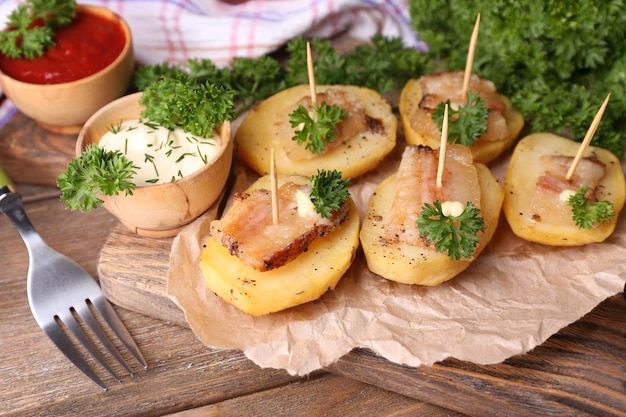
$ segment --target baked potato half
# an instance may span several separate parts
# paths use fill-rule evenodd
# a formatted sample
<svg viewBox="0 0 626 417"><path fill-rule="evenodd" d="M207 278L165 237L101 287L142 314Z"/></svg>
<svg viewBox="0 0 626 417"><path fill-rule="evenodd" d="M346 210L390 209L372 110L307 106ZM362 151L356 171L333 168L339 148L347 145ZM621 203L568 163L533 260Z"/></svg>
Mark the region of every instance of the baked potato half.
<svg viewBox="0 0 626 417"><path fill-rule="evenodd" d="M502 188L485 164L475 163L480 191L480 208L486 229L480 236L480 240L474 251L472 258L451 259L447 254L437 251L433 245L426 246L414 245L398 242L390 244L383 238L394 198L396 186L396 174L391 175L378 186L370 200L361 229L360 236L361 243L368 267L373 272L386 279L407 284L418 284L428 286L438 285L454 277L467 268L471 263L485 248L493 236L497 228L504 196Z"/></svg>
<svg viewBox="0 0 626 417"><path fill-rule="evenodd" d="M409 80L402 89L399 102L399 113L403 131L407 143L417 145L422 144L434 149L439 147L441 136L440 132L434 123L428 129L424 129L422 123L417 116L420 109L420 104L424 98L424 90L422 84L422 78ZM489 123L493 123L492 129L495 130L501 122L488 122L488 132L483 135L470 147L475 161L486 164L494 160L506 150L514 144L524 125L524 120L522 114L513 108L508 98L499 94L494 94L506 107L502 114L506 125L507 132L494 141L486 138L490 127ZM460 79L460 74L455 77Z"/></svg>
<svg viewBox="0 0 626 417"><path fill-rule="evenodd" d="M513 232L522 239L547 245L558 246L577 246L595 242L601 242L611 235L615 229L619 214L623 207L626 197L626 189L623 169L619 160L608 150L592 146L587 147L584 156L589 158L586 165L579 165L576 172L581 178L572 177L569 186L573 189L579 188L590 181L589 175L585 178L586 173L596 169L599 163L605 167L594 189L597 201L611 201L615 214L610 221L603 222L590 229L581 228L574 222L571 209L559 195L550 199L543 196L538 185L539 179L543 172L556 168L549 166L551 160L544 158L552 156L557 158L568 157L567 162L576 155L581 143L549 133L535 133L524 138L516 145L506 172L504 182L505 197L503 205L504 214Z"/></svg>
<svg viewBox="0 0 626 417"><path fill-rule="evenodd" d="M383 158L390 153L396 144L397 126L397 119L386 99L374 90L355 86L339 86L321 85L316 88L319 95L331 90L340 91L350 98L353 102L364 110L366 115L365 129L355 129L345 142L320 155L295 155L289 152L286 145L293 141L294 130L289 121L289 115L304 97L310 97L309 85L299 85L282 91L266 99L251 109L237 130L235 137L235 145L239 156L242 161L260 175L267 175L270 171L270 151L274 148L276 164L281 174L311 176L319 170L337 170L343 172L343 179L353 179L376 167Z"/></svg>
<svg viewBox="0 0 626 417"><path fill-rule="evenodd" d="M266 315L318 299L326 292L334 288L351 265L356 253L359 243L360 218L354 202L350 201L350 211L346 220L339 228L324 236L316 238L309 247L307 251L302 253L292 261L278 268L262 272L248 266L236 256L229 253L228 249L212 238L208 239L201 253L200 265L207 287L225 301L247 313L256 316ZM270 181L268 176L264 176L251 185L247 191L258 189L270 189ZM292 181L300 184L310 180L306 177L294 176L279 176L279 186L286 181Z"/></svg>

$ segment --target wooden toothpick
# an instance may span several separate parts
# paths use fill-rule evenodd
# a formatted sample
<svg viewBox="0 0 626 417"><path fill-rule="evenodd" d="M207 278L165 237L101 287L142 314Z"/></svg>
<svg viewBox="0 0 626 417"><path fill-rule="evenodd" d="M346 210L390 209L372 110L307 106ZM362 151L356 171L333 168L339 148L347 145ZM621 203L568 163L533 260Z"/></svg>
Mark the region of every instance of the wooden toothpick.
<svg viewBox="0 0 626 417"><path fill-rule="evenodd" d="M461 97L464 101L466 98L467 92L469 88L469 83L472 72L473 63L478 35L479 31L480 19L480 14L478 14L476 20L470 42L469 48L464 74L462 89L462 93Z"/></svg>
<svg viewBox="0 0 626 417"><path fill-rule="evenodd" d="M316 86L313 66L312 57L311 47L309 42L307 42L307 64L309 84L312 103L313 103L317 106Z"/></svg>
<svg viewBox="0 0 626 417"><path fill-rule="evenodd" d="M610 93L609 93L595 116L587 132L585 137L582 142L574 159L566 175L566 180L570 180L575 171L582 158L585 151L592 139L598 127L604 112L608 104L610 97Z"/></svg>
<svg viewBox="0 0 626 417"><path fill-rule="evenodd" d="M276 167L274 150L272 147L271 151L270 172L271 193L272 213L272 220L273 224L279 224L278 195L277 176Z"/></svg>
<svg viewBox="0 0 626 417"><path fill-rule="evenodd" d="M442 127L442 131L439 150L439 160L437 174L436 182L436 186L438 189L442 188L442 181L445 158L447 148L448 136L448 105L446 102L444 109L444 113Z"/></svg>

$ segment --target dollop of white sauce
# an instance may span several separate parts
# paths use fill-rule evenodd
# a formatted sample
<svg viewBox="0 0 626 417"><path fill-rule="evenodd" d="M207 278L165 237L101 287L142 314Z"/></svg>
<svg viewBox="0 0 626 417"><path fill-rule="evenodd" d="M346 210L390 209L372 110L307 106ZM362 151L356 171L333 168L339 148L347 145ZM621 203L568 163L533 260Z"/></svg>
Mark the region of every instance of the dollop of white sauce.
<svg viewBox="0 0 626 417"><path fill-rule="evenodd" d="M100 146L109 151L118 150L134 163L136 173L133 180L137 186L171 182L192 174L201 168L217 154L222 146L221 139L217 133L211 138L201 138L190 134L179 128L171 130L153 123L136 119L127 121L115 126L102 136L99 142Z"/></svg>
<svg viewBox="0 0 626 417"><path fill-rule="evenodd" d="M317 212L315 206L312 201L309 195L304 191L299 189L296 192L297 212L300 217L306 217L310 216L317 215Z"/></svg>
<svg viewBox="0 0 626 417"><path fill-rule="evenodd" d="M570 199L569 198L576 194L576 191L571 189L564 189L559 195L559 199L564 202L566 202Z"/></svg>
<svg viewBox="0 0 626 417"><path fill-rule="evenodd" d="M454 217L458 217L462 214L465 209L465 205L458 201L446 201L441 204L443 214L448 217L452 216Z"/></svg>

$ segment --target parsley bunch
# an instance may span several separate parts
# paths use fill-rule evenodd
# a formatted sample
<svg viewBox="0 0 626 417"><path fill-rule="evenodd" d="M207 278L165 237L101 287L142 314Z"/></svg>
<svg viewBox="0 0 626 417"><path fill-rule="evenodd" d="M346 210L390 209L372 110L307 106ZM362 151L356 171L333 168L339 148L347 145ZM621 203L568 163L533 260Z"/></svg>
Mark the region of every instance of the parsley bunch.
<svg viewBox="0 0 626 417"><path fill-rule="evenodd" d="M219 85L207 82L201 83L194 82L191 78L185 75L160 79L147 86L141 97L140 102L145 107L140 116L171 130L180 127L186 132L199 137L212 137L215 126L233 118L233 92Z"/></svg>
<svg viewBox="0 0 626 417"><path fill-rule="evenodd" d="M317 174L310 178L311 186L310 198L315 207L317 212L324 218L329 218L334 210L340 210L343 206L344 202L350 198L350 194L348 187L350 184L350 180L342 180L342 173L335 170L330 171L322 170L318 170Z"/></svg>
<svg viewBox="0 0 626 417"><path fill-rule="evenodd" d="M301 129L295 131L293 139L300 145L305 144L305 149L317 155L322 154L326 145L334 141L337 134L336 125L340 122L348 117L348 112L344 109L336 105L329 105L326 101L318 105L316 103L312 103L313 115L302 105L289 114L289 120L292 127L302 126Z"/></svg>
<svg viewBox="0 0 626 417"><path fill-rule="evenodd" d="M579 141L583 139L600 104L609 91L614 98L604 114L602 122L591 144L611 150L619 159L623 154L626 136L623 120L626 109L626 19L623 0L580 0L575 2L522 0L409 0L411 23L421 40L429 44L431 57L445 69L463 68L467 57L468 39L473 29L476 14L481 13L480 41L477 45L473 72L495 84L500 92L510 98L513 106L523 114L527 130L535 132L551 132Z"/></svg>
<svg viewBox="0 0 626 417"><path fill-rule="evenodd" d="M233 98L237 117L257 102L289 87L308 83L308 77L306 59L306 38L297 37L290 40L284 49L271 56L264 56L256 58L237 57L228 66L219 68L209 59L190 59L181 64L171 64L165 63L141 66L134 72L133 83L137 90L142 91L154 82L164 78L175 78L185 74L198 83L208 82L220 85L234 92ZM430 71L430 62L426 54L414 48L405 47L400 38L389 38L379 34L372 36L370 44L360 45L353 50L341 53L332 47L332 41L316 38L310 40L315 57L316 81L318 85L327 84L356 85L373 89L382 94L401 87L410 79L421 75Z"/></svg>
<svg viewBox="0 0 626 417"><path fill-rule="evenodd" d="M48 48L55 45L54 36L57 29L70 23L75 18L75 8L76 4L74 0L30 0L18 5L8 16L7 28L0 33L0 51L9 58L32 58L43 55Z"/></svg>
<svg viewBox="0 0 626 417"><path fill-rule="evenodd" d="M419 216L416 222L420 235L435 244L435 248L441 253L446 252L451 259L458 260L462 257L465 258L471 258L475 248L479 241L478 232L483 232L486 228L483 217L478 217L481 211L469 201L460 216L447 216L443 213L441 203L436 200L433 204L425 203Z"/></svg>
<svg viewBox="0 0 626 417"><path fill-rule="evenodd" d="M357 85L375 90L382 94L401 88L408 80L429 72L430 64L428 56L419 50L405 46L400 38L394 38L386 37L380 34L375 34L370 39L370 43L359 45L352 50L342 53L333 48L330 40L315 38L310 40L315 62L316 84L328 84ZM287 71L286 76L288 85L306 84L308 79L306 60L306 44L307 40L302 37L298 37L291 40L286 47L289 56L285 64Z"/></svg>
<svg viewBox="0 0 626 417"><path fill-rule="evenodd" d="M433 119L438 126L440 130L442 129L445 104L447 104L449 109L448 143L458 143L467 146L472 146L479 137L487 131L487 121L489 114L489 109L486 104L486 100L481 99L478 92L467 91L467 103L456 108L452 106L449 99L444 103L439 103L433 114Z"/></svg>
<svg viewBox="0 0 626 417"><path fill-rule="evenodd" d="M131 196L136 186L132 179L135 173L133 163L129 160L119 151L107 151L96 144L89 144L80 157L70 160L66 171L57 176L57 185L62 193L60 197L60 201L66 201L67 208L71 210L79 210L83 212L99 207L104 203L96 194L109 195L118 195L121 191Z"/></svg>
<svg viewBox="0 0 626 417"><path fill-rule="evenodd" d="M590 187L586 186L580 188L575 194L569 197L567 203L571 208L574 221L579 228L590 229L599 224L600 223L608 221L612 219L614 215L614 208L612 203L608 201L596 202L592 204L586 195Z"/></svg>

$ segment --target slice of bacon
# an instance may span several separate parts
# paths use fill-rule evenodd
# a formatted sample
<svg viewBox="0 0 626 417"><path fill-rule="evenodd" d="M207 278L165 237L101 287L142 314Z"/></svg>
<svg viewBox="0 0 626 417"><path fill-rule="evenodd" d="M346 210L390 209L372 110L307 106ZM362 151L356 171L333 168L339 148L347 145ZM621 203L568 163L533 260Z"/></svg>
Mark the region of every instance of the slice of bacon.
<svg viewBox="0 0 626 417"><path fill-rule="evenodd" d="M416 222L425 203L431 204L435 201L459 201L464 204L469 201L480 208L480 190L477 171L473 163L471 151L467 147L460 145L447 145L446 159L442 179L442 188L437 188L436 181L439 155L439 151L423 145L412 145L405 148L396 177L396 189L386 229L386 242L402 242L413 245L422 244Z"/></svg>
<svg viewBox="0 0 626 417"><path fill-rule="evenodd" d="M347 218L349 211L349 200L346 201L342 209L333 212L330 218L324 218L314 211L304 216L298 215L297 190L304 190L307 195L310 191L309 185L299 185L288 181L278 189L279 222L273 225L270 190L258 189L250 193L235 194L236 202L222 219L212 221L210 225L210 236L227 248L230 254L238 257L250 267L260 271L267 271L283 266L305 251L316 238L325 236L340 226Z"/></svg>
<svg viewBox="0 0 626 417"><path fill-rule="evenodd" d="M422 90L422 98L417 109L411 119L411 126L417 131L428 137L439 137L441 134L437 125L434 121L432 115L439 104L449 99L452 107L465 104L466 97L461 97L464 73L460 71L453 72L442 72L430 75L422 76L419 80ZM470 77L469 90L480 94L480 98L485 100L490 111L487 121L487 131L477 140L490 141L504 140L509 134L508 128L504 114L507 110L506 104L500 99L495 86L491 81L481 79L474 74Z"/></svg>
<svg viewBox="0 0 626 417"><path fill-rule="evenodd" d="M593 201L596 200L595 194L600 180L604 177L606 170L606 165L594 155L582 158L570 179L565 178L574 157L559 155L543 155L540 160L541 166L541 173L538 179L536 188L531 201L532 216L535 221L543 221L552 224L570 224L572 220L571 209L567 206L567 202L560 197L561 192L568 190L576 191L585 186L589 187L586 197Z"/></svg>
<svg viewBox="0 0 626 417"><path fill-rule="evenodd" d="M337 135L334 140L326 145L323 151L325 153L332 149L345 143L360 133L371 131L379 133L383 133L383 125L381 120L370 117L366 112L362 104L356 100L354 96L346 91L338 88L330 88L322 92L317 94L318 105L324 102L330 105L336 105L342 108L348 112L348 117L340 122L336 125ZM319 156L306 149L304 144L298 144L293 138L294 134L294 129L290 124L288 118L283 117L276 120L279 128L282 132L280 135L281 145L287 156L292 160L305 160L317 158ZM305 107L311 114L312 110L312 101L311 96L305 96L297 103L284 110L284 114L290 114L301 105Z"/></svg>

